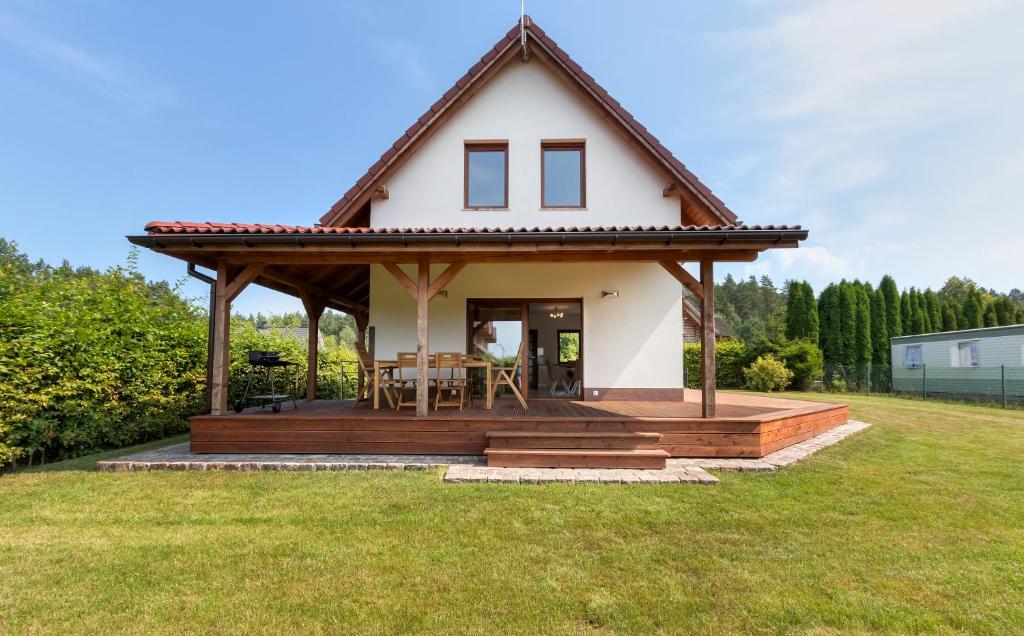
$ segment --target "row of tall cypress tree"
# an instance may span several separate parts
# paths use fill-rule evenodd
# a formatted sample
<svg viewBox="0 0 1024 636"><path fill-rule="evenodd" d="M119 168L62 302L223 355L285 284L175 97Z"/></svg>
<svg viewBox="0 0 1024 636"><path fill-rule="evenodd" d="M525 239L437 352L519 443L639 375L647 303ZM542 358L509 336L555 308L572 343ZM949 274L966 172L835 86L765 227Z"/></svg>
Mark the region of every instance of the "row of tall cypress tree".
<svg viewBox="0 0 1024 636"><path fill-rule="evenodd" d="M1024 305L1004 295L994 296L986 293L969 281L952 277L940 292L911 288L900 293L893 278L886 274L876 288L866 282L844 280L827 286L816 300L810 285L805 281L789 281L787 285L786 320L786 336L790 339L805 339L819 344L826 363L849 365L890 365L890 337L897 336L1024 323Z"/></svg>

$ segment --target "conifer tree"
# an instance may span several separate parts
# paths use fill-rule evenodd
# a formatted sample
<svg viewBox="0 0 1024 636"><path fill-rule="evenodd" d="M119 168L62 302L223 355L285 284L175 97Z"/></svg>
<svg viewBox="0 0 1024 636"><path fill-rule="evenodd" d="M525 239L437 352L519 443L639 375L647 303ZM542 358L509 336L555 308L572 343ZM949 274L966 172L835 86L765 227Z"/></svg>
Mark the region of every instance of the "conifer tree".
<svg viewBox="0 0 1024 636"><path fill-rule="evenodd" d="M857 302L855 290L852 284L842 279L839 285L839 338L841 343L839 361L845 364L853 364L856 360L856 336Z"/></svg>
<svg viewBox="0 0 1024 636"><path fill-rule="evenodd" d="M871 330L871 313L870 302L867 290L863 285L855 283L852 290L855 306L854 362L860 364L871 363L873 351L873 346Z"/></svg>
<svg viewBox="0 0 1024 636"><path fill-rule="evenodd" d="M820 321L819 344L825 360L833 363L841 361L842 353L842 345L839 330L840 325L838 299L838 286L833 282L823 290L818 301L818 313Z"/></svg>
<svg viewBox="0 0 1024 636"><path fill-rule="evenodd" d="M912 326L911 306L909 292L905 290L902 293L900 299L900 310L902 326L900 330L900 335L910 335L913 333Z"/></svg>
<svg viewBox="0 0 1024 636"><path fill-rule="evenodd" d="M813 289L807 281L802 282L803 290L803 296L805 308L806 322L807 329L805 337L811 342L818 342L820 327L820 319Z"/></svg>
<svg viewBox="0 0 1024 636"><path fill-rule="evenodd" d="M983 315L984 325L986 327L993 327L998 326L998 320L995 308L995 303L990 302L986 303Z"/></svg>
<svg viewBox="0 0 1024 636"><path fill-rule="evenodd" d="M950 303L946 302L941 302L942 326L943 331L954 331L958 329L956 312L954 312Z"/></svg>
<svg viewBox="0 0 1024 636"><path fill-rule="evenodd" d="M971 293L967 297L963 305L962 314L961 329L971 329L980 328L984 325L983 313L983 309L980 302L980 294Z"/></svg>
<svg viewBox="0 0 1024 636"><path fill-rule="evenodd" d="M930 332L937 332L942 330L942 319L938 296L933 290L929 289L924 292L924 299L926 303L929 320Z"/></svg>
<svg viewBox="0 0 1024 636"><path fill-rule="evenodd" d="M871 295L871 316L870 325L873 344L872 361L875 365L885 366L889 364L890 349L884 291L880 288Z"/></svg>
<svg viewBox="0 0 1024 636"><path fill-rule="evenodd" d="M887 331L890 336L898 336L903 334L900 299L900 295L895 282L891 276L885 275L880 282L879 288L883 292L886 309L886 315Z"/></svg>
<svg viewBox="0 0 1024 636"><path fill-rule="evenodd" d="M786 338L794 340L806 337L807 331L806 303L804 296L804 289L801 283L795 280L790 280L787 284L786 323Z"/></svg>

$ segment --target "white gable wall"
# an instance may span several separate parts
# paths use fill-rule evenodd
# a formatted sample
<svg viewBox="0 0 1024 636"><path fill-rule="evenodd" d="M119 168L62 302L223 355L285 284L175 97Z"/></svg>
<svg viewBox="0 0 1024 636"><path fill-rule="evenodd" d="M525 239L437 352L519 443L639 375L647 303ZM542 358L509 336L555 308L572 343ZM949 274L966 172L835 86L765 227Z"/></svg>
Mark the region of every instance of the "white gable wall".
<svg viewBox="0 0 1024 636"><path fill-rule="evenodd" d="M427 139L386 182L391 198L371 202L371 227L487 227L677 225L680 221L679 198L661 196L671 179L557 73L537 58L529 63L510 62ZM470 264L447 286L447 298L439 296L430 302L429 351L466 351L466 300L470 298L583 298L583 353L585 398L594 400L593 389L681 389L683 385L681 289L677 281L656 264L597 263L547 264ZM392 360L396 352L416 350L416 307L412 298L381 265L371 267L370 324L375 327L375 357ZM586 210L541 210L541 141L559 139L584 139L586 143ZM509 149L509 210L464 210L464 144L474 140L507 140ZM619 298L601 298L601 290L619 290ZM431 277L437 276L445 265L434 265ZM414 267L406 269L415 280Z"/></svg>
<svg viewBox="0 0 1024 636"><path fill-rule="evenodd" d="M608 121L563 78L538 58L526 64L514 59L444 122L387 180L390 198L371 202L371 227L502 227L628 225L677 225L680 221L679 197L662 197L662 191L670 182L669 177ZM586 139L586 210L541 210L541 140ZM464 210L464 143L473 140L509 140L509 209L500 211Z"/></svg>

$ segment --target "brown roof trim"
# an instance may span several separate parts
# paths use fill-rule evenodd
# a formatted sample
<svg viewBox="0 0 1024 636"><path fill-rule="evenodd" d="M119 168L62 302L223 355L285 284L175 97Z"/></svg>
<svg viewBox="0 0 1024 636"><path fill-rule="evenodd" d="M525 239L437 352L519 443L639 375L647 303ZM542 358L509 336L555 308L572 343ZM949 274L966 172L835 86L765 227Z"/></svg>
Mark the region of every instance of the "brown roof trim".
<svg viewBox="0 0 1024 636"><path fill-rule="evenodd" d="M725 233L737 235L765 232L770 233L781 232L807 234L799 225L749 225L625 226L570 226L548 227L464 227L460 228L436 227L377 228L365 227L312 226L177 221L173 222L153 221L144 226L148 235L214 235L218 234L257 235L420 235L428 234L465 235L509 234L524 235L567 234L589 235L608 233L646 235L664 233L682 234Z"/></svg>
<svg viewBox="0 0 1024 636"><path fill-rule="evenodd" d="M320 219L324 225L345 225L358 210L364 200L372 194L375 185L445 112L458 105L458 100L476 84L487 81L504 58L516 52L521 26L517 20L516 25L500 40L419 118ZM705 206L724 225L734 224L738 217L652 134L612 97L538 26L529 16L524 16L523 21L529 41L545 52L624 128L638 144L661 164Z"/></svg>

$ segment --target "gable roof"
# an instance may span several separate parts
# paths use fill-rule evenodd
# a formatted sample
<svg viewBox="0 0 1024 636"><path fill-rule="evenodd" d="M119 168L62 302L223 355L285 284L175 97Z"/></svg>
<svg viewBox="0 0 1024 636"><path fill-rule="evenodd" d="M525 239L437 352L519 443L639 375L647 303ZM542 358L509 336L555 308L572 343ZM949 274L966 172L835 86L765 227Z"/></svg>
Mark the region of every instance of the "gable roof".
<svg viewBox="0 0 1024 636"><path fill-rule="evenodd" d="M737 223L737 216L652 134L612 97L528 16L523 16L522 23L518 22L502 38L419 118L392 145L320 219L322 224L332 226L347 226L367 202L381 180L391 173L414 147L430 133L431 129L464 102L471 93L487 82L506 61L519 54L521 30L525 32L531 56L535 48L546 55L569 77L619 124L636 144L676 180L673 184L684 198L705 209L713 223L728 226Z"/></svg>

